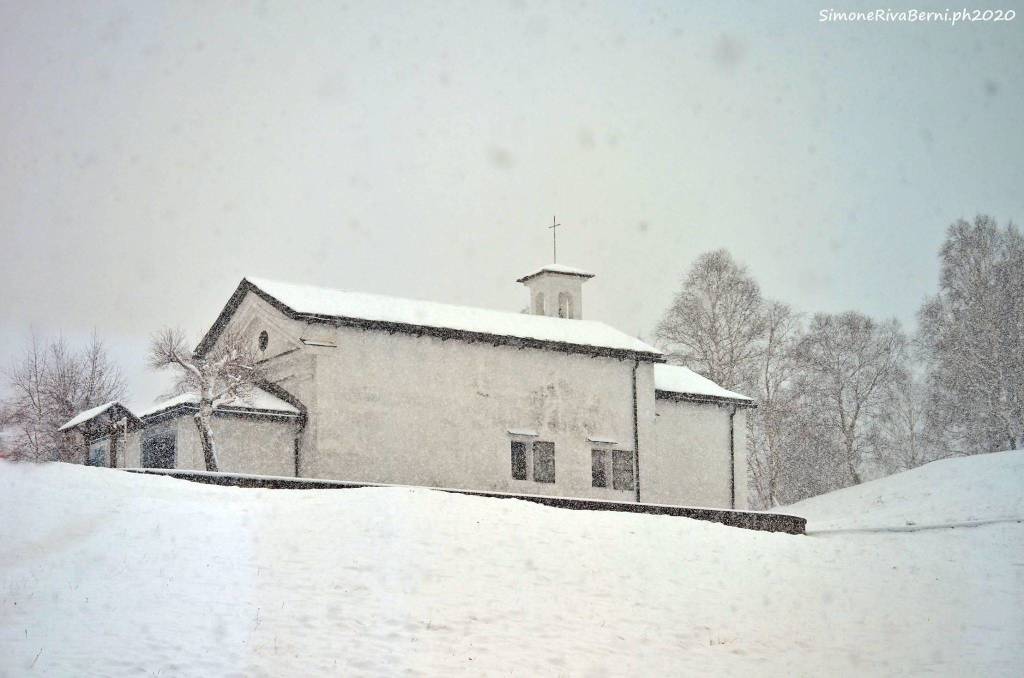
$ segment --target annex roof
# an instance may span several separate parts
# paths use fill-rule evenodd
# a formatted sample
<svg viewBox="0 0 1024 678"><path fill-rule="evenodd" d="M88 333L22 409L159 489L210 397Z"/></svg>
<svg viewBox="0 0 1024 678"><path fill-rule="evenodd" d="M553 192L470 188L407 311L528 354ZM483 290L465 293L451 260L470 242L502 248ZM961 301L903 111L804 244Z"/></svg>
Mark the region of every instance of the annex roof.
<svg viewBox="0 0 1024 678"><path fill-rule="evenodd" d="M554 273L579 277L587 279L595 277L595 274L578 268L557 264L549 264L538 269L518 279L517 282L522 283L544 273Z"/></svg>
<svg viewBox="0 0 1024 678"><path fill-rule="evenodd" d="M282 399L258 388L254 388L247 397L224 402L217 406L217 411L265 413L299 415L299 410L295 407ZM182 405L193 406L198 405L199 401L198 395L194 393L186 393L160 402L139 413L139 417L143 418L166 412Z"/></svg>
<svg viewBox="0 0 1024 678"><path fill-rule="evenodd" d="M683 366L656 364L654 368L655 391L657 397L670 397L674 394L692 400L728 401L751 406L755 405L753 399L738 393L725 389L709 379Z"/></svg>
<svg viewBox="0 0 1024 678"><path fill-rule="evenodd" d="M58 431L68 430L88 421L98 416L117 404L117 401L111 401L100 405L80 412L74 417L59 428Z"/></svg>
<svg viewBox="0 0 1024 678"><path fill-rule="evenodd" d="M129 417L137 423L137 417L126 407L122 405L117 401L111 401L80 412L74 417L58 428L58 431L66 431L75 428L95 419L106 412L111 411L112 416L116 416L116 410L123 410L123 416Z"/></svg>
<svg viewBox="0 0 1024 678"><path fill-rule="evenodd" d="M203 353L212 346L246 293L253 291L290 317L316 322L331 322L368 328L478 341L487 341L533 347L643 359L658 362L663 360L660 351L644 342L600 322L583 320L574 320L453 305L289 283L259 278L245 277L212 328L199 344L198 352Z"/></svg>

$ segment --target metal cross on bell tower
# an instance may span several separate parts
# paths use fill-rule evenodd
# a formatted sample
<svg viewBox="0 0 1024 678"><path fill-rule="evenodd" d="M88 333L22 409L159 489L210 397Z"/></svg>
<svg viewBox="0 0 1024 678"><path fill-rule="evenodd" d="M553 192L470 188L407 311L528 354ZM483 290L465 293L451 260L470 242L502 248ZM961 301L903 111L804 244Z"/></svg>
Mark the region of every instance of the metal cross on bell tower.
<svg viewBox="0 0 1024 678"><path fill-rule="evenodd" d="M557 228L561 225L557 221L557 217L553 217L553 224L547 228L552 229L553 245L553 263L557 263Z"/></svg>

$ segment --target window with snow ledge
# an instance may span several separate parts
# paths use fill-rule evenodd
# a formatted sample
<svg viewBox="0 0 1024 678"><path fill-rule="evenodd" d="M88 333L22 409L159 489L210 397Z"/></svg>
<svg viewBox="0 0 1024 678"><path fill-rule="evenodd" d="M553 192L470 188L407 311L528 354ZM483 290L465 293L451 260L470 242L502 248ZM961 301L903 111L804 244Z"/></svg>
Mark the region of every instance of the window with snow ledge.
<svg viewBox="0 0 1024 678"><path fill-rule="evenodd" d="M555 447L553 442L541 441L535 441L533 444L533 481L543 483L555 483Z"/></svg>
<svg viewBox="0 0 1024 678"><path fill-rule="evenodd" d="M633 452L625 450L612 450L612 469L613 489L620 490L634 490L634 473Z"/></svg>
<svg viewBox="0 0 1024 678"><path fill-rule="evenodd" d="M605 449L592 449L592 487L606 488L608 485L608 474L607 470L609 458L609 451Z"/></svg>
<svg viewBox="0 0 1024 678"><path fill-rule="evenodd" d="M614 450L595 448L592 452L592 487L607 488L626 491L635 489L634 476L633 453L627 450Z"/></svg>
<svg viewBox="0 0 1024 678"><path fill-rule="evenodd" d="M516 480L530 480L541 483L555 483L555 472L554 443L549 441L534 441L531 445L528 441L520 440L512 440L510 444L511 477Z"/></svg>
<svg viewBox="0 0 1024 678"><path fill-rule="evenodd" d="M511 469L513 479L524 480L528 479L527 447L525 442L514 440L511 443Z"/></svg>

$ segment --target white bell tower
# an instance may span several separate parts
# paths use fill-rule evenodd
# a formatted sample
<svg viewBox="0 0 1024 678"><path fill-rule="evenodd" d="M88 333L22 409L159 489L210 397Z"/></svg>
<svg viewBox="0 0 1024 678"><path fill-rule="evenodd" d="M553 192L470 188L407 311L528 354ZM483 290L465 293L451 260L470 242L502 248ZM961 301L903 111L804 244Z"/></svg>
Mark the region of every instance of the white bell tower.
<svg viewBox="0 0 1024 678"><path fill-rule="evenodd" d="M582 284L595 275L586 271L558 264L550 264L516 280L530 290L530 314L571 319L582 319Z"/></svg>

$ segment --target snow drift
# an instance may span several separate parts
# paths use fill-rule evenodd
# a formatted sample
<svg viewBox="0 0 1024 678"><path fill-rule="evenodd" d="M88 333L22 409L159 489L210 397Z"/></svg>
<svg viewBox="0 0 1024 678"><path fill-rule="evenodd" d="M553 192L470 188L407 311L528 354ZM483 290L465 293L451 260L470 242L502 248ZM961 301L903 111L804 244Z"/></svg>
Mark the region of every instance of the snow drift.
<svg viewBox="0 0 1024 678"><path fill-rule="evenodd" d="M0 675L120 675L360 675L431 674L566 675L709 674L806 675L922 673L1014 675L1024 663L1020 523L998 522L977 527L915 532L837 532L798 536L753 532L674 517L568 511L511 500L498 500L403 488L303 491L226 488L65 464L31 465L0 464ZM993 477L1020 474L1014 456L963 460L961 502L976 519L1011 515L1019 506L1022 482ZM892 479L882 495L890 512L877 518L969 515L958 511L936 511L941 501L923 494L930 468ZM842 526L842 516L875 500L846 491L802 507L810 519Z"/></svg>

